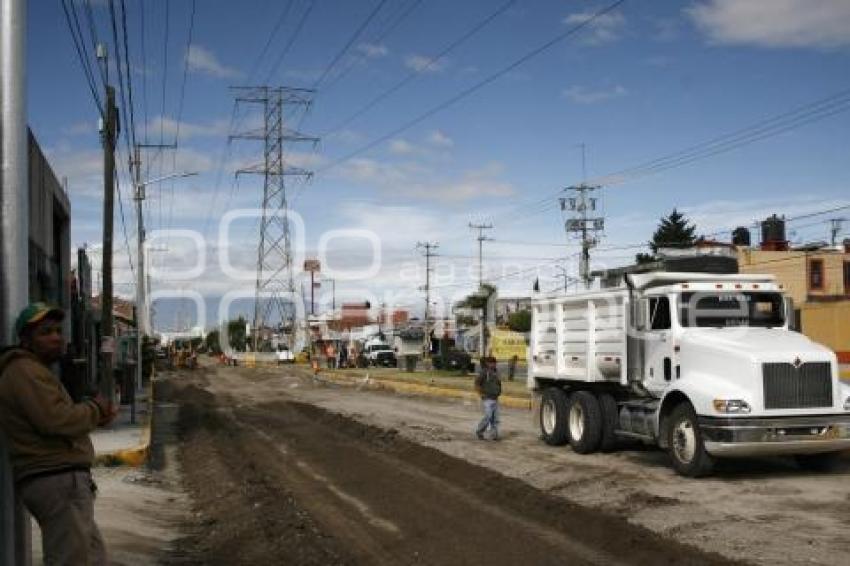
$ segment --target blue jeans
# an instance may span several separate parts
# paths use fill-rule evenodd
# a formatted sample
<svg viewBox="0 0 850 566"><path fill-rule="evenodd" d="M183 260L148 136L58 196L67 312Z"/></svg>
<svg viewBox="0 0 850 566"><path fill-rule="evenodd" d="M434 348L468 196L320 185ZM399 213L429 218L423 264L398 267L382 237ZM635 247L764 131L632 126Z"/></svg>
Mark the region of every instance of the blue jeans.
<svg viewBox="0 0 850 566"><path fill-rule="evenodd" d="M492 438L498 438L499 410L498 399L483 399L482 403L484 411L484 415L477 427L476 433L480 435L484 433L489 427L492 431Z"/></svg>

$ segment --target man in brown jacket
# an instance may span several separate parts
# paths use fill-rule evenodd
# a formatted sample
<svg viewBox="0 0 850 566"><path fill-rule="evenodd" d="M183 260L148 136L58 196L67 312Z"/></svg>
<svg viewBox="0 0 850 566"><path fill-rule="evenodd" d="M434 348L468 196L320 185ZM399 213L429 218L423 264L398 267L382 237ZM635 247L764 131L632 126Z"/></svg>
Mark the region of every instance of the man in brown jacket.
<svg viewBox="0 0 850 566"><path fill-rule="evenodd" d="M15 328L21 346L4 351L0 358L0 428L8 442L17 496L38 522L42 532L44 560L46 565L106 565L106 550L94 517L94 494L96 489L90 471L94 458L94 450L88 434L98 426L108 424L118 412L102 397L75 404L49 368L62 357L64 343L62 333L63 311L35 302L25 308L18 317Z"/></svg>

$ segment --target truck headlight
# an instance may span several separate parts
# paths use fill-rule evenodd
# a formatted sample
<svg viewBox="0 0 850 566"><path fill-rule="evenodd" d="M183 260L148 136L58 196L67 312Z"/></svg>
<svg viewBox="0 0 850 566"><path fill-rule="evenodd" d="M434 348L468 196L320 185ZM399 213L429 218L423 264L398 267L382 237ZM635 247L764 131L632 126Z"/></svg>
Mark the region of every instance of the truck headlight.
<svg viewBox="0 0 850 566"><path fill-rule="evenodd" d="M747 414L751 412L751 408L749 404L742 400L732 399L734 400L716 399L713 402L714 410L720 413L731 414Z"/></svg>

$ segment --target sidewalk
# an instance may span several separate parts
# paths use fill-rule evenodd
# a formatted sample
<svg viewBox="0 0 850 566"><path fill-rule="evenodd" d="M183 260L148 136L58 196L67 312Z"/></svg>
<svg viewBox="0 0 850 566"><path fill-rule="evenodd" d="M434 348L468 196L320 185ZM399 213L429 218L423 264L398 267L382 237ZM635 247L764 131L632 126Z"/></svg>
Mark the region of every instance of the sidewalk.
<svg viewBox="0 0 850 566"><path fill-rule="evenodd" d="M149 452L151 415L150 406L151 400L148 389L141 393L137 393L137 411L135 424L131 424L131 407L127 405L122 405L114 422L106 428L99 428L91 433L91 439L94 446L96 457L95 466L113 466L117 465L140 466L145 460Z"/></svg>

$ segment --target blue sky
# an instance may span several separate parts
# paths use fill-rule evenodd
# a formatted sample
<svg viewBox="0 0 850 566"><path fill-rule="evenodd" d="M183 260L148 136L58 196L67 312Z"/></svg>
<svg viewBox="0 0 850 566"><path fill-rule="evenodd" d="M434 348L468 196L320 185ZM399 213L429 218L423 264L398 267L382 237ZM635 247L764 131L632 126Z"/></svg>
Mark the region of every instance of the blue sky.
<svg viewBox="0 0 850 566"><path fill-rule="evenodd" d="M188 0L125 1L137 140L174 142L185 68L186 77L177 153L145 153L146 179L168 174L175 169L201 172L190 179L148 186L145 216L149 233L162 228L195 230L207 238L202 274L177 280L167 274L199 259L191 239L177 235L151 244L168 250L149 254L155 269L152 289L163 293L192 291L209 298L252 285L225 277L219 264L218 224L225 211L260 205L261 178L234 178L234 170L261 158L259 142L227 142L227 135L259 124L257 113L235 108L230 85L263 84L311 87L323 76L308 114L292 112L290 126L323 138L319 146L287 145L290 163L317 171L311 183L290 185L294 210L304 219L304 254L311 256L328 230L358 229L377 236L381 267L359 278L373 261L369 240L346 233L329 241L325 265L336 270L338 301L363 297L421 309L424 260L415 250L416 241L439 241L437 301L447 305L477 285L476 244L468 222L492 222L484 252L488 276L505 295L526 293L537 275L546 289L558 286L552 268L562 263L574 274L576 242L566 237L556 199L560 188L583 181L581 144L585 144L587 180L603 181L602 202L607 224L594 258L597 266L622 265L638 250L604 250L647 241L659 217L678 206L705 234L749 224L774 212L792 217L850 203L850 113L846 95L836 102L834 114L694 162L646 176L611 177L621 171L807 105L850 88L850 4L841 0L759 0L628 1L456 102L368 150L360 149L499 72L540 46L587 20L609 3L557 0L515 1L384 0L197 1L191 46L187 45L192 2ZM96 110L73 45L61 2L29 3L28 120L59 175L68 177L73 209L73 244L92 243L95 261L101 232L102 174ZM235 224L235 237L223 245L234 262L249 271L255 259L256 223L245 219ZM793 239L801 242L828 238L828 220L837 213L790 224ZM108 0L91 1L96 34L114 53ZM119 219L116 252L118 292L132 296L133 288ZM413 80L341 129L335 127L411 73ZM125 171L122 186L130 247L135 250L132 204ZM432 58L497 11L493 18L439 61ZM87 49L93 50L84 1L75 2ZM375 12L359 36L354 33Z"/></svg>

